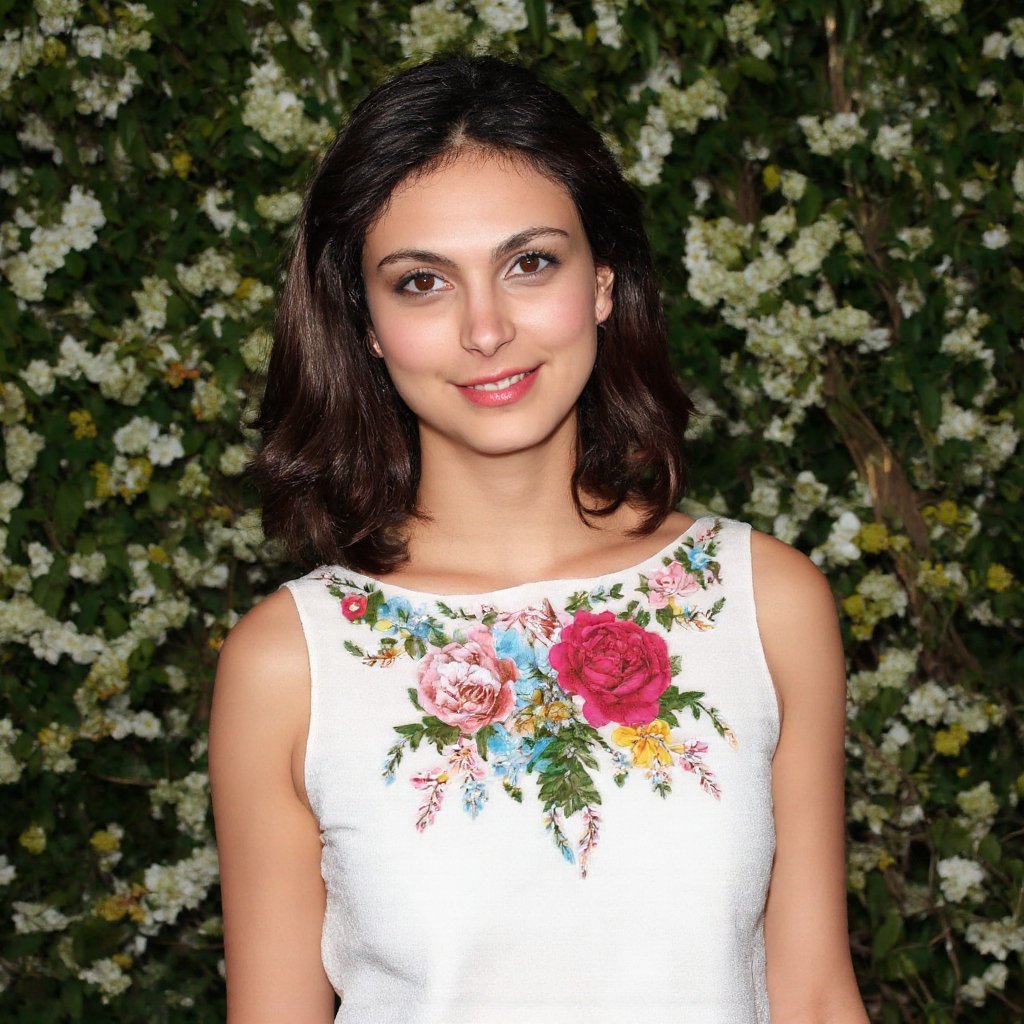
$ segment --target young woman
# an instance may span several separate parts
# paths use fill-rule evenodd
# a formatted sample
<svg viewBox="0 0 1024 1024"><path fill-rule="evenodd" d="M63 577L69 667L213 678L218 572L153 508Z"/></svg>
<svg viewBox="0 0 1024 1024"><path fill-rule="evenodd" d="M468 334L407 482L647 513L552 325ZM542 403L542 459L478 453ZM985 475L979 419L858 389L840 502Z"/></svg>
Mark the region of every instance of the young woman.
<svg viewBox="0 0 1024 1024"><path fill-rule="evenodd" d="M364 100L326 154L308 189L283 290L260 420L263 442L252 469L264 497L264 529L312 568L260 602L234 626L220 654L210 735L210 769L222 880L230 1024L325 1024L335 1016L346 1024L601 1024L647 1021L711 1024L862 1024L867 1020L851 967L845 907L843 775L845 668L829 585L805 556L733 519L676 512L684 491L683 436L692 405L674 379L639 202L595 129L528 71L488 56L435 59L396 75Z"/></svg>

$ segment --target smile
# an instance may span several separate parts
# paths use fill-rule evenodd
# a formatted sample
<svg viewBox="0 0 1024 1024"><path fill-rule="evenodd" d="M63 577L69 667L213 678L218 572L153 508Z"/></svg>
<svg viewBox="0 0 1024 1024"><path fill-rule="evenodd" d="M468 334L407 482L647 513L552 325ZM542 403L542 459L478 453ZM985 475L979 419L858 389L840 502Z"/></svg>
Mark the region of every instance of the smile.
<svg viewBox="0 0 1024 1024"><path fill-rule="evenodd" d="M489 407L502 407L510 405L520 400L530 391L537 377L539 366L530 370L520 371L497 379L459 385L460 392L474 405Z"/></svg>
<svg viewBox="0 0 1024 1024"><path fill-rule="evenodd" d="M497 391L502 390L524 379L527 375L527 371L525 371L502 379L498 381L481 384L470 385L474 390L493 391Z"/></svg>

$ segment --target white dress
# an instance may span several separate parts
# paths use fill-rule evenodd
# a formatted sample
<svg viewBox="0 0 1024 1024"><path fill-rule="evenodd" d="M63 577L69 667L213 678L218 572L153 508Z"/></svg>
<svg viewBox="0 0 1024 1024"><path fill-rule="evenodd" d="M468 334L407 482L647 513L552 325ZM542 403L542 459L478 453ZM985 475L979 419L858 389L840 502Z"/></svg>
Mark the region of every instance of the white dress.
<svg viewBox="0 0 1024 1024"><path fill-rule="evenodd" d="M341 999L337 1022L361 1024L769 1024L762 919L775 846L770 764L779 735L778 705L755 623L748 524L713 515L699 520L661 552L630 568L592 578L541 581L476 595L443 596L390 585L339 566L322 566L285 584L296 602L308 649L312 688L304 777L309 799L320 825L327 901L321 948L326 973Z"/></svg>

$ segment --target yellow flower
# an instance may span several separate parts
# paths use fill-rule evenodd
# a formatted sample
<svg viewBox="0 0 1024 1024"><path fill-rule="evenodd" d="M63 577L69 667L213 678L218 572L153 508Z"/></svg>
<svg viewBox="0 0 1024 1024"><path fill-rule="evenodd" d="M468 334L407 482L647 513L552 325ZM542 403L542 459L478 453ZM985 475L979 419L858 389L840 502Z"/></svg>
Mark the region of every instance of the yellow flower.
<svg viewBox="0 0 1024 1024"><path fill-rule="evenodd" d="M869 523L862 526L854 542L863 552L874 553L886 550L889 546L890 540L887 527L881 523Z"/></svg>
<svg viewBox="0 0 1024 1024"><path fill-rule="evenodd" d="M956 524L959 517L959 510L955 502L949 500L945 500L936 505L936 517L941 524L948 526Z"/></svg>
<svg viewBox="0 0 1024 1024"><path fill-rule="evenodd" d="M560 701L556 700L541 707L537 712L549 721L557 723L567 720L572 716L572 707L564 701Z"/></svg>
<svg viewBox="0 0 1024 1024"><path fill-rule="evenodd" d="M684 750L684 745L671 743L671 730L667 723L657 718L649 724L635 727L619 726L612 734L613 741L620 746L632 748L633 760L635 765L648 768L656 760L662 764L672 764L672 751L680 752Z"/></svg>
<svg viewBox="0 0 1024 1024"><path fill-rule="evenodd" d="M90 843L97 852L102 853L107 853L112 852L118 849L120 845L120 839L115 833L105 830L99 830L94 832L90 839Z"/></svg>
<svg viewBox="0 0 1024 1024"><path fill-rule="evenodd" d="M762 175L762 179L765 189L769 192L775 191L781 183L781 175L777 166L773 164L767 164L763 170Z"/></svg>
<svg viewBox="0 0 1024 1024"><path fill-rule="evenodd" d="M131 956L121 953L112 955L111 960L114 962L124 970L130 969L133 964L133 960Z"/></svg>
<svg viewBox="0 0 1024 1024"><path fill-rule="evenodd" d="M187 177L191 170L193 163L191 155L183 151L177 153L172 157L171 162L174 171L179 177L183 179Z"/></svg>
<svg viewBox="0 0 1024 1024"><path fill-rule="evenodd" d="M942 563L933 563L928 560L923 560L920 564L917 579L918 586L925 592L931 594L940 594L951 586L951 581L944 568Z"/></svg>
<svg viewBox="0 0 1024 1024"><path fill-rule="evenodd" d="M51 36L47 38L43 46L42 59L44 63L51 66L59 63L63 61L66 55L66 45L61 41Z"/></svg>
<svg viewBox="0 0 1024 1024"><path fill-rule="evenodd" d="M251 292L253 287L258 281L252 277L246 277L241 280L234 293L234 299L244 300Z"/></svg>
<svg viewBox="0 0 1024 1024"><path fill-rule="evenodd" d="M969 774L970 769L966 766L961 766L957 768L956 773L958 777L962 778Z"/></svg>
<svg viewBox="0 0 1024 1024"><path fill-rule="evenodd" d="M164 565L169 563L170 559L165 549L162 546L150 544L147 549L147 554L150 560L157 564Z"/></svg>
<svg viewBox="0 0 1024 1024"><path fill-rule="evenodd" d="M19 837L19 844L29 852L35 854L41 854L46 847L47 841L45 832L41 826L33 824L23 831Z"/></svg>
<svg viewBox="0 0 1024 1024"><path fill-rule="evenodd" d="M95 491L96 498L105 498L111 496L113 489L111 483L111 473L110 466L106 463L101 461L97 461L93 463L90 471L96 480Z"/></svg>
<svg viewBox="0 0 1024 1024"><path fill-rule="evenodd" d="M105 921L112 922L118 921L129 913L130 907L130 902L128 898L119 894L114 894L104 898L96 903L94 907L94 913Z"/></svg>
<svg viewBox="0 0 1024 1024"><path fill-rule="evenodd" d="M848 617L854 620L858 620L864 617L866 610L866 606L865 601L862 595L854 593L843 600L842 605L844 611Z"/></svg>
<svg viewBox="0 0 1024 1024"><path fill-rule="evenodd" d="M956 723L947 730L939 730L935 735L933 746L938 753L949 756L956 756L969 739L969 733L962 724Z"/></svg>
<svg viewBox="0 0 1024 1024"><path fill-rule="evenodd" d="M888 851L883 850L879 853L878 860L878 868L883 871L887 870L891 866L895 863L895 860Z"/></svg>
<svg viewBox="0 0 1024 1024"><path fill-rule="evenodd" d="M88 410L73 410L68 414L68 418L72 425L73 429L73 436L77 439L96 437L97 429L91 414Z"/></svg>
<svg viewBox="0 0 1024 1024"><path fill-rule="evenodd" d="M998 592L1002 592L1008 589L1012 584L1014 579L1012 573L1003 565L999 563L994 563L987 569L986 580L986 586L991 590Z"/></svg>

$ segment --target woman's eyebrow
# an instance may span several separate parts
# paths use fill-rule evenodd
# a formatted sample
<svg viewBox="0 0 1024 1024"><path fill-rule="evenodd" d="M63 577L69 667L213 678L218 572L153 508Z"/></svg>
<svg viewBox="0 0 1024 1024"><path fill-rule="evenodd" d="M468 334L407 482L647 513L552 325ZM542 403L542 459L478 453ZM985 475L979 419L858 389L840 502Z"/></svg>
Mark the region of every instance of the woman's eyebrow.
<svg viewBox="0 0 1024 1024"><path fill-rule="evenodd" d="M568 238L570 233L560 228L545 226L534 226L526 229L511 236L496 246L491 253L492 262L497 262L514 251L528 244L537 237L545 235L559 235ZM377 265L378 271L390 264L407 260L417 262L429 263L453 269L456 265L451 259L438 253L419 249L401 249L393 252L382 258Z"/></svg>

